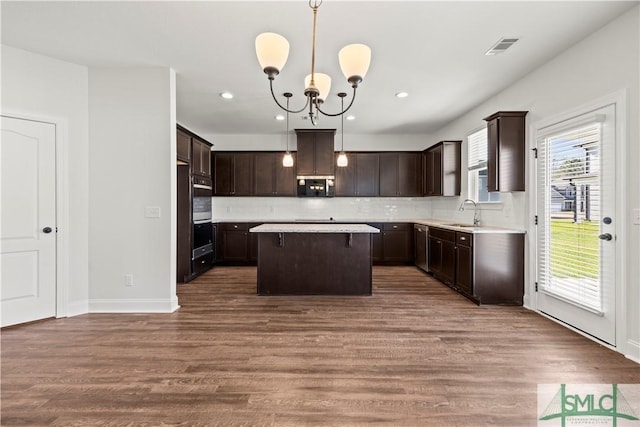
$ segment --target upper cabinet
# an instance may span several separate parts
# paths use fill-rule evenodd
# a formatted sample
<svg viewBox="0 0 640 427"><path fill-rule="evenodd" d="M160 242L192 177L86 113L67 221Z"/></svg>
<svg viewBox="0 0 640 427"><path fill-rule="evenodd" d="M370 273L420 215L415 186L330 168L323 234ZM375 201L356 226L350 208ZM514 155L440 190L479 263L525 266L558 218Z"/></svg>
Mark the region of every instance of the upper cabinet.
<svg viewBox="0 0 640 427"><path fill-rule="evenodd" d="M253 196L253 184L254 156L253 152L218 152L214 154L214 167L215 171L214 182L214 196Z"/></svg>
<svg viewBox="0 0 640 427"><path fill-rule="evenodd" d="M442 141L424 151L423 159L424 161L424 178L423 187L425 196L459 196L461 191L461 141Z"/></svg>
<svg viewBox="0 0 640 427"><path fill-rule="evenodd" d="M322 130L308 129L296 129L297 139L297 174L310 176L317 175L334 175L335 171L334 154L334 147L335 129L326 129Z"/></svg>
<svg viewBox="0 0 640 427"><path fill-rule="evenodd" d="M210 177L211 175L211 145L205 141L192 137L192 151L193 155L192 168L192 173L198 175Z"/></svg>
<svg viewBox="0 0 640 427"><path fill-rule="evenodd" d="M336 179L335 182L335 196L348 196L371 197L379 196L379 153L352 152L347 154L349 164L345 167L336 167L335 172Z"/></svg>
<svg viewBox="0 0 640 427"><path fill-rule="evenodd" d="M282 162L284 152L259 152L255 153L254 182L254 195L259 196L296 196L296 176L294 167L283 167ZM296 163L295 158L295 153L291 153L294 155L294 164Z"/></svg>
<svg viewBox="0 0 640 427"><path fill-rule="evenodd" d="M177 158L178 160L186 163L190 163L191 159L191 137L186 133L179 128L177 131L177 139L176 144Z"/></svg>
<svg viewBox="0 0 640 427"><path fill-rule="evenodd" d="M488 192L525 191L525 117L528 111L501 111L486 117L488 143L487 148L488 160L487 158Z"/></svg>
<svg viewBox="0 0 640 427"><path fill-rule="evenodd" d="M421 196L421 190L422 164L420 152L385 152L379 154L379 195L383 197L410 197Z"/></svg>

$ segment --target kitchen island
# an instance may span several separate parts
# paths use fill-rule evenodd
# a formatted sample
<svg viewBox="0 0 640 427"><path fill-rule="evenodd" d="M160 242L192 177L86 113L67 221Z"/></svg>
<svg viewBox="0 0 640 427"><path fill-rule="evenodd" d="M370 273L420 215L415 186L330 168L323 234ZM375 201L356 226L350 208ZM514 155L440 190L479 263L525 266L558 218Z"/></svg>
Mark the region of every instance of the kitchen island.
<svg viewBox="0 0 640 427"><path fill-rule="evenodd" d="M249 229L253 233L258 233L258 245L257 294L262 295L372 295L372 233L380 233L379 229L363 224L328 224L280 223L278 224L265 224Z"/></svg>

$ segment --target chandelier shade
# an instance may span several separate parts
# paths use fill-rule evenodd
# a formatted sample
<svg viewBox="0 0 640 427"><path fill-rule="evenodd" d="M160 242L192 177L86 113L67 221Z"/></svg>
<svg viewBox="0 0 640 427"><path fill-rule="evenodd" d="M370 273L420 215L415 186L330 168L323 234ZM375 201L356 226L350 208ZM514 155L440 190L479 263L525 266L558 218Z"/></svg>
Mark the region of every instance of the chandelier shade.
<svg viewBox="0 0 640 427"><path fill-rule="evenodd" d="M317 96L318 100L322 102L326 99L330 91L331 85L331 78L329 75L322 73L317 73L317 71L314 75L314 80L315 86L318 90L319 94ZM305 77L304 82L305 88L309 88L311 81L311 73Z"/></svg>
<svg viewBox="0 0 640 427"><path fill-rule="evenodd" d="M289 50L289 43L286 38L276 33L267 32L261 34L256 37L255 44L256 53L260 64L265 71L272 68L276 70L276 74L280 72L285 65L288 58Z"/></svg>
<svg viewBox="0 0 640 427"><path fill-rule="evenodd" d="M257 36L255 42L256 54L265 74L267 74L272 98L279 107L287 112L296 114L308 108L308 114L312 124L315 126L319 113L331 117L341 116L349 110L353 104L358 86L363 80L368 70L371 59L371 49L363 44L350 44L341 49L338 56L341 69L353 91L351 99L347 107L336 113L322 111L321 106L328 95L331 87L331 79L328 75L315 72L316 46L317 12L323 0L309 0L309 6L313 12L313 21L311 63L310 73L305 79L305 85L304 94L306 98L306 104L299 109L290 109L279 102L274 91L274 81L286 63L289 51L289 42L281 35L274 33L263 33Z"/></svg>
<svg viewBox="0 0 640 427"><path fill-rule="evenodd" d="M371 49L367 46L363 44L352 44L346 46L339 51L339 62L342 72L349 82L353 84L352 80L357 79L358 83L363 80L369 68L371 57Z"/></svg>

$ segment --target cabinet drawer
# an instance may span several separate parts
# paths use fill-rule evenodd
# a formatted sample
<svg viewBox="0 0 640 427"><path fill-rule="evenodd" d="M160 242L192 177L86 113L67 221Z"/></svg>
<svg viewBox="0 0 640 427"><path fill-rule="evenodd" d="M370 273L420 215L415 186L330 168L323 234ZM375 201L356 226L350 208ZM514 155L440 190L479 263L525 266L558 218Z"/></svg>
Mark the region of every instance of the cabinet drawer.
<svg viewBox="0 0 640 427"><path fill-rule="evenodd" d="M473 235L469 233L460 232L456 232L456 241L458 246L461 246L472 247L473 237Z"/></svg>
<svg viewBox="0 0 640 427"><path fill-rule="evenodd" d="M220 223L219 225L219 229L223 231L247 231L249 227L249 223Z"/></svg>
<svg viewBox="0 0 640 427"><path fill-rule="evenodd" d="M429 236L432 237L452 242L456 241L455 231L438 228L430 227L429 230Z"/></svg>
<svg viewBox="0 0 640 427"><path fill-rule="evenodd" d="M387 231L400 230L411 230L412 228L412 224L408 223L383 223L383 230Z"/></svg>

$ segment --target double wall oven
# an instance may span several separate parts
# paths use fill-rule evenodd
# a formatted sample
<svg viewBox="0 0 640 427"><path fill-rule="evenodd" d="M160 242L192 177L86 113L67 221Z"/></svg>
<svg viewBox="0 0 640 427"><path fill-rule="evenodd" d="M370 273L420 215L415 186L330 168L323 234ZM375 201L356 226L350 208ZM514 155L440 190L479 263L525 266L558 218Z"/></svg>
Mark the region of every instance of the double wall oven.
<svg viewBox="0 0 640 427"><path fill-rule="evenodd" d="M194 176L192 186L192 225L193 229L192 236L192 273L197 274L210 268L213 260L214 250L214 245L212 227L212 180L209 178Z"/></svg>

